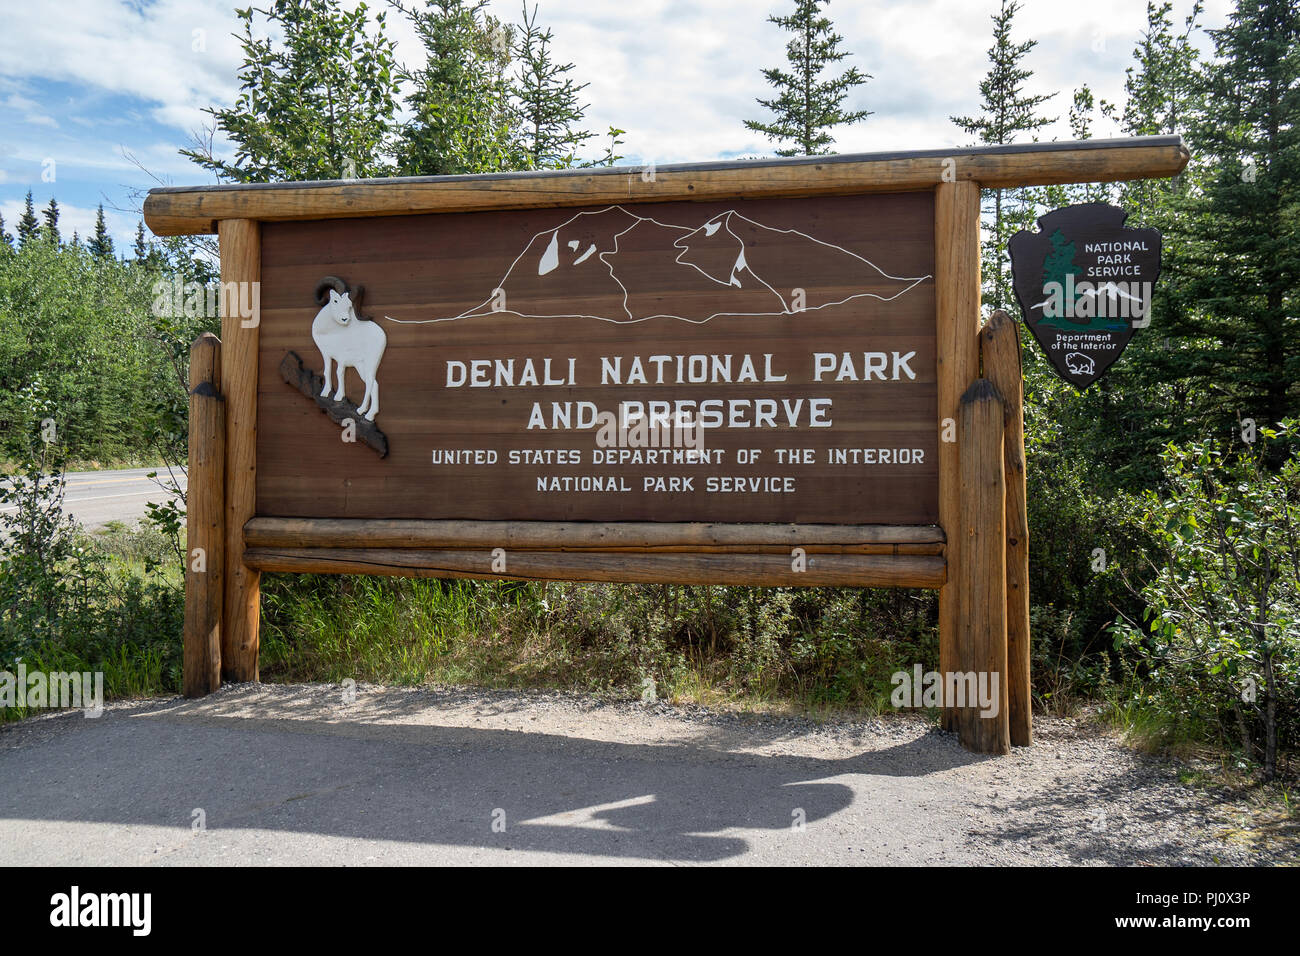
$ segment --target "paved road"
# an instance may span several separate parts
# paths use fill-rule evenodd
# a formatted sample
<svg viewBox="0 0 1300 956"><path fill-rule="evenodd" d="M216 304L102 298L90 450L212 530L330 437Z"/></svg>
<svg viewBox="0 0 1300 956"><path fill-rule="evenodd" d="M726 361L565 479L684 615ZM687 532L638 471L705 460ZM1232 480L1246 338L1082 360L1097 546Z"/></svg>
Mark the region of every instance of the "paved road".
<svg viewBox="0 0 1300 956"><path fill-rule="evenodd" d="M166 469L143 468L126 470L68 473L65 497L65 510L89 529L101 527L111 521L120 521L130 525L145 515L145 503L166 501L168 495L154 480L147 477L150 472L157 470L161 479L167 475ZM185 488L185 477L179 470L176 474L182 488ZM14 510L13 506L4 506L0 511L10 512Z"/></svg>
<svg viewBox="0 0 1300 956"><path fill-rule="evenodd" d="M796 718L708 714L555 694L358 688L353 701L337 686L240 685L199 701L155 700L110 709L96 720L72 713L0 726L0 864L155 865L582 863L651 864L1195 864L1260 862L1253 851L1215 834L1217 805L1178 784L1174 773L1061 721L1045 722L1040 743L1001 759L975 757L916 717L820 724Z"/></svg>

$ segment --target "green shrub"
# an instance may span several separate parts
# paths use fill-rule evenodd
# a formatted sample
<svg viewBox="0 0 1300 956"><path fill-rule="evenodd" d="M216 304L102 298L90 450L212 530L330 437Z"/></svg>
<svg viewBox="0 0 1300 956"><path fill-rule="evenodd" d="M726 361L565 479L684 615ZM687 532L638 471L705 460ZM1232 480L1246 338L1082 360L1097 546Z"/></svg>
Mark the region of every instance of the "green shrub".
<svg viewBox="0 0 1300 956"><path fill-rule="evenodd" d="M184 601L178 566L150 560L148 555L167 552L157 533L143 532L134 539L121 527L100 542L82 532L62 510L64 479L61 471L31 462L0 486L0 505L14 508L0 512L0 668L12 670L22 661L30 671L48 670L103 672L106 696L130 696L179 689L181 673L181 633ZM0 720L26 716L23 708L0 709Z"/></svg>
<svg viewBox="0 0 1300 956"><path fill-rule="evenodd" d="M1159 712L1176 736L1209 732L1238 743L1245 757L1259 762L1265 780L1276 777L1279 756L1295 738L1300 720L1300 450L1291 423L1276 430L1262 429L1258 444L1232 448L1208 441L1168 447L1163 456L1168 488L1146 493L1130 502L1134 526L1152 540L1147 581L1137 585L1120 569L1119 574L1148 606L1140 622L1123 617L1114 628L1114 642L1131 656L1130 699ZM1268 468L1267 460L1282 461L1280 468Z"/></svg>

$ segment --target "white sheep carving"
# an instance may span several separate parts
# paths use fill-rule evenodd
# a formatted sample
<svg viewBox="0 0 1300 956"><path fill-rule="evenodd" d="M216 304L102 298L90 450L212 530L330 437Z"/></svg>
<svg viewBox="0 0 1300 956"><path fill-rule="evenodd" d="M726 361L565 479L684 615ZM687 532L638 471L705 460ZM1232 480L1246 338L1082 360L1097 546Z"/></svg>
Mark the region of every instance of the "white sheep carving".
<svg viewBox="0 0 1300 956"><path fill-rule="evenodd" d="M376 322L358 317L356 310L363 296L363 286L350 291L344 281L329 275L316 288L316 302L322 305L312 324L312 337L324 361L324 386L320 395L327 396L331 388L331 364L336 365L337 385L332 400L341 401L345 396L345 371L350 367L356 370L365 385L364 397L357 411L369 421L373 421L379 409L379 388L377 372L386 347L386 333Z"/></svg>

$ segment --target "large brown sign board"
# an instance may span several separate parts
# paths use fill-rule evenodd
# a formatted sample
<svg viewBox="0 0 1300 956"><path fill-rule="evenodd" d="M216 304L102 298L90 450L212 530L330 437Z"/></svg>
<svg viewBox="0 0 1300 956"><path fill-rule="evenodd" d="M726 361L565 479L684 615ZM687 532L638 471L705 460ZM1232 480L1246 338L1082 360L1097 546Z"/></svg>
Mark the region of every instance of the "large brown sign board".
<svg viewBox="0 0 1300 956"><path fill-rule="evenodd" d="M700 203L685 202L264 224L257 419L257 514L274 516L591 521L673 521L934 524L938 519L934 202L933 192ZM318 374L325 362L312 337L316 288L325 275L365 286L361 312L382 328L388 341L376 377L382 399L374 423L388 441L383 459L361 443L341 441L341 428L281 377L278 367L291 351ZM346 398L360 406L365 386L354 370L346 372Z"/></svg>

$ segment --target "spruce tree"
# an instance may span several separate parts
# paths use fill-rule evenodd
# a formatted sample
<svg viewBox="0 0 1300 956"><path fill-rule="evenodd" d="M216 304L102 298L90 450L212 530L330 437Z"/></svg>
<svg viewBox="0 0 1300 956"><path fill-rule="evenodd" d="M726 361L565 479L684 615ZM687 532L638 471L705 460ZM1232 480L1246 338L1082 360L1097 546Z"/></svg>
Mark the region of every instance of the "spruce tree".
<svg viewBox="0 0 1300 956"><path fill-rule="evenodd" d="M1162 274L1152 293L1148 330L1136 332L1124 355L1095 389L1113 400L1096 414L1097 424L1074 429L1134 489L1161 480L1159 457L1167 443L1202 434L1202 397L1185 377L1187 360L1198 349L1194 339L1184 339L1180 333L1186 324L1180 316L1194 305L1184 281L1185 223L1177 208L1191 184L1201 176L1198 156L1178 178L1129 181L1118 185L1115 203L1131 213L1127 226L1158 228L1162 233ZM1174 22L1171 3L1147 3L1146 24L1132 52L1133 63L1126 71L1124 107L1119 115L1121 130L1132 135L1186 134L1187 121L1197 110L1200 58L1195 36L1200 30L1201 3L1195 1L1179 27Z"/></svg>
<svg viewBox="0 0 1300 956"><path fill-rule="evenodd" d="M1174 241L1184 249L1175 264L1184 307L1169 315L1169 331L1181 338L1180 348L1166 374L1195 382L1201 395L1195 410L1203 424L1230 428L1239 416L1271 425L1300 413L1300 5L1294 0L1239 0L1224 28L1209 31L1216 56L1199 73L1199 104L1188 125L1189 147L1203 171L1198 187L1178 202Z"/></svg>
<svg viewBox="0 0 1300 956"><path fill-rule="evenodd" d="M1037 44L1036 40L1014 43L1011 36L1014 17L1021 6L1014 0L1002 0L999 12L993 15L993 44L987 52L991 67L980 85L981 113L975 116L953 116L949 119L981 145L1004 145L1014 143L1021 134L1034 134L1055 120L1038 113L1038 108L1056 94L1029 95L1025 84L1034 74L1022 63ZM985 214L989 216L993 229L984 242L985 303L993 309L1009 308L1011 304L1011 278L1006 249L1009 238L1017 230L1032 224L1035 209L1023 190L986 190Z"/></svg>
<svg viewBox="0 0 1300 956"><path fill-rule="evenodd" d="M87 245L88 251L98 258L112 258L114 254L114 245L107 228L102 203L97 208L95 228L94 233Z"/></svg>
<svg viewBox="0 0 1300 956"><path fill-rule="evenodd" d="M579 128L587 108L580 100L580 93L588 84L578 84L569 74L576 66L572 63L556 63L551 56L552 30L538 27L536 5L530 18L526 3L513 53L517 62L513 94L519 129L518 136L524 164L528 169L564 168L574 164L577 150L596 134Z"/></svg>
<svg viewBox="0 0 1300 956"><path fill-rule="evenodd" d="M138 221L136 235L133 250L133 257L136 262L143 262L149 259L151 251L146 239L143 222Z"/></svg>
<svg viewBox="0 0 1300 956"><path fill-rule="evenodd" d="M6 232L3 216L0 214L0 244L12 250L14 244L13 238Z"/></svg>
<svg viewBox="0 0 1300 956"><path fill-rule="evenodd" d="M34 209L32 192L28 190L25 199L24 211L17 224L17 238L20 246L24 246L38 235L39 229L39 221L36 216Z"/></svg>
<svg viewBox="0 0 1300 956"><path fill-rule="evenodd" d="M44 221L41 231L44 238L56 246L60 244L61 240L58 224L60 212L56 199L52 197L41 215Z"/></svg>
<svg viewBox="0 0 1300 956"><path fill-rule="evenodd" d="M1051 247L1045 259L1043 269L1043 285L1045 289L1049 283L1055 283L1062 287L1062 304L1068 308L1069 304L1064 297L1064 290L1069 276L1075 277L1076 281L1083 271L1075 262L1076 248L1074 242L1068 241L1060 229L1056 229L1049 238ZM1044 307L1043 318L1058 317L1049 307Z"/></svg>
<svg viewBox="0 0 1300 956"><path fill-rule="evenodd" d="M1200 55L1192 39L1200 27L1201 4L1197 0L1184 20L1182 28L1176 31L1171 15L1172 3L1148 3L1146 25L1133 52L1135 64L1126 70L1126 103L1122 115L1122 129L1132 136L1182 134L1186 132L1187 122L1197 109L1199 81ZM1185 192L1189 177L1184 175L1173 179L1136 180L1120 185L1122 205L1140 215L1146 224L1166 230L1172 213L1171 198Z"/></svg>
<svg viewBox="0 0 1300 956"><path fill-rule="evenodd" d="M422 6L392 0L393 4L407 16L424 48L425 63L417 69L404 69L401 74L411 88L405 99L411 115L400 131L396 148L398 172L403 175L431 175L501 171L516 167L521 162L514 139L514 113L509 72L512 30L495 18L483 14L484 0L435 0Z"/></svg>
<svg viewBox="0 0 1300 956"><path fill-rule="evenodd" d="M1171 18L1172 2L1147 3L1147 24L1133 52L1136 64L1126 69L1126 104L1123 113L1123 129L1132 135L1159 135L1182 131L1186 116L1195 109L1199 55L1191 39L1198 29L1202 6L1197 0L1184 21L1182 31L1176 32Z"/></svg>
<svg viewBox="0 0 1300 956"><path fill-rule="evenodd" d="M838 47L844 38L835 32L833 22L820 11L828 0L796 0L796 8L790 16L769 16L767 20L794 35L786 47L788 69L770 68L762 71L764 77L778 94L772 99L757 99L758 104L774 114L770 121L745 120L745 127L763 134L770 140L784 145L775 151L782 156L827 154L834 142L831 131L836 127L861 121L871 114L866 110L844 110L845 101L855 88L864 84L872 77L854 66L837 75L823 76L823 72L846 58L850 54Z"/></svg>
<svg viewBox="0 0 1300 956"><path fill-rule="evenodd" d="M291 181L374 177L392 173L387 156L390 150L397 91L397 69L392 41L387 38L383 12L372 18L364 2L345 10L339 0L274 0L264 9L250 7L235 10L243 29L238 38L244 54L239 73L241 91L232 107L209 110L217 130L236 147L232 161L215 156L210 139L180 153L224 179L239 182ZM275 39L268 39L254 15L264 17Z"/></svg>

